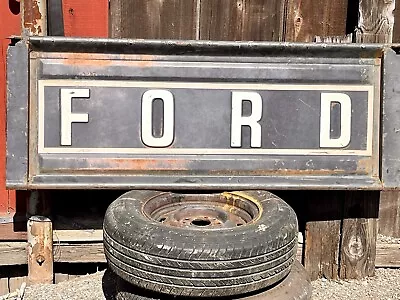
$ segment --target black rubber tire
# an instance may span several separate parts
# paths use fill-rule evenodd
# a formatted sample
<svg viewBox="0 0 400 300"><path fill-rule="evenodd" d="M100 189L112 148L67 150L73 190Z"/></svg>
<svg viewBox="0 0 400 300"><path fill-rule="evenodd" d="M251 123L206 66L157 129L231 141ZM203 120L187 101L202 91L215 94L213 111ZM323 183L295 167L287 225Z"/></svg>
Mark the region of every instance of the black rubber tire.
<svg viewBox="0 0 400 300"><path fill-rule="evenodd" d="M309 300L312 296L312 288L310 279L304 267L297 261L295 261L290 272L287 277L273 287L258 291L252 294L226 298L222 298L228 300ZM116 284L115 295L115 300L179 300L184 298L169 296L153 292L149 292L132 285L115 275L114 275Z"/></svg>
<svg viewBox="0 0 400 300"><path fill-rule="evenodd" d="M156 197L183 197L184 195L153 191L130 191L120 197L109 206L104 219L104 241L105 253L109 266L115 273L128 282L139 287L156 292L175 296L206 297L239 295L268 287L279 281L288 274L293 263L297 247L297 219L293 210L281 199L266 191L250 191L223 193L224 197L243 197L256 203L261 212L259 218L243 226L214 230L184 228L167 226L146 216L142 208L147 201ZM206 195L201 194L196 196L206 200Z"/></svg>

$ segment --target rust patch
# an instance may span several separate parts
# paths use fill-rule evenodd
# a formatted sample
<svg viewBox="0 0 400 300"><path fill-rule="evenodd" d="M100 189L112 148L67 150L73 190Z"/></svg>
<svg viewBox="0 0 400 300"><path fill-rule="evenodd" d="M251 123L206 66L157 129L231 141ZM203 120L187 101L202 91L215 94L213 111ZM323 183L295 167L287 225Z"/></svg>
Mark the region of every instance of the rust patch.
<svg viewBox="0 0 400 300"><path fill-rule="evenodd" d="M38 0L34 0L32 1L25 1L23 2L24 6L23 9L24 15L23 13L24 23L24 28L29 29L31 35L45 35L44 17L41 12Z"/></svg>
<svg viewBox="0 0 400 300"><path fill-rule="evenodd" d="M145 159L116 159L87 159L87 170L93 169L124 170L141 171L170 170L188 170L187 161L185 160L181 160L171 159L167 160Z"/></svg>
<svg viewBox="0 0 400 300"><path fill-rule="evenodd" d="M358 170L353 172L348 170L338 169L333 170L327 169L312 170L310 169L305 170L281 169L267 169L265 170L253 170L249 171L247 170L239 171L233 170L213 171L209 171L210 174L219 175L233 176L248 175L255 175L253 176L261 175L265 176L266 175L271 175L292 176L300 176L307 175L314 176L318 175L319 176L323 176L343 174L359 174Z"/></svg>
<svg viewBox="0 0 400 300"><path fill-rule="evenodd" d="M62 61L64 65L81 65L100 66L104 66L117 65L122 63L127 66L135 66L143 68L153 66L154 62L154 57L150 55L142 55L130 57L131 60L125 60L128 58L117 58L113 55L108 56L106 55L97 56L89 53L69 53L59 57L63 59Z"/></svg>
<svg viewBox="0 0 400 300"><path fill-rule="evenodd" d="M89 59L91 60L85 59L63 59L63 64L68 65L76 65L83 66L81 65L97 66L101 67L106 66L108 66L112 64L112 61L108 60L97 60Z"/></svg>
<svg viewBox="0 0 400 300"><path fill-rule="evenodd" d="M369 158L364 158L366 159L360 159L357 163L357 170L361 172L362 173L368 174L372 172L373 168L373 160Z"/></svg>

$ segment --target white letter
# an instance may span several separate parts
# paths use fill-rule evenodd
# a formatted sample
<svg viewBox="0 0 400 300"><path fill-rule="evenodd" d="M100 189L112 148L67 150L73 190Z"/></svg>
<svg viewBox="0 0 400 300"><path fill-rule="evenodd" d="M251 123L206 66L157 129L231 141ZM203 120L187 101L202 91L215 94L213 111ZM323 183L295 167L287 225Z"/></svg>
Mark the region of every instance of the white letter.
<svg viewBox="0 0 400 300"><path fill-rule="evenodd" d="M68 146L72 145L71 138L72 140L72 124L77 122L82 123L87 123L89 120L89 115L86 113L72 113L72 98L90 98L90 89L63 89L62 87L61 92L61 146Z"/></svg>
<svg viewBox="0 0 400 300"><path fill-rule="evenodd" d="M252 148L261 147L261 127L258 121L260 121L262 116L262 98L258 93L254 92L232 92L232 103L231 138L231 147L241 147L242 126L250 126L251 130L251 142L250 144ZM252 112L250 116L242 117L242 103L247 100L251 102Z"/></svg>
<svg viewBox="0 0 400 300"><path fill-rule="evenodd" d="M142 140L145 145L151 147L166 147L172 144L174 137L174 98L171 92L166 90L149 90L144 93L142 97L142 124L141 128ZM153 126L152 117L153 102L155 99L159 99L163 101L164 108L163 127L163 136L157 138L153 136L152 131Z"/></svg>
<svg viewBox="0 0 400 300"><path fill-rule="evenodd" d="M321 93L321 104L320 127L320 147L327 148L341 148L346 147L350 143L351 135L351 101L350 97L346 94L342 93ZM341 118L340 135L339 137L334 139L330 138L331 124L331 104L335 102L340 103L340 114Z"/></svg>

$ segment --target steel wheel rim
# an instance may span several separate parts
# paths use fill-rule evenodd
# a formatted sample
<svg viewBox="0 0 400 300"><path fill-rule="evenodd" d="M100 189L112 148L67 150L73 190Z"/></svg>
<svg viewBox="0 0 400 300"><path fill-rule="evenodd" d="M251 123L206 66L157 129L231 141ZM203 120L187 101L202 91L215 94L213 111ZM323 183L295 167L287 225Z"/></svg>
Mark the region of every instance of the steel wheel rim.
<svg viewBox="0 0 400 300"><path fill-rule="evenodd" d="M235 228L248 225L259 219L262 210L260 204L256 201L245 195L237 195L229 193L215 194L181 194L165 193L148 200L143 204L142 209L143 214L151 220L165 226L199 230L213 230Z"/></svg>

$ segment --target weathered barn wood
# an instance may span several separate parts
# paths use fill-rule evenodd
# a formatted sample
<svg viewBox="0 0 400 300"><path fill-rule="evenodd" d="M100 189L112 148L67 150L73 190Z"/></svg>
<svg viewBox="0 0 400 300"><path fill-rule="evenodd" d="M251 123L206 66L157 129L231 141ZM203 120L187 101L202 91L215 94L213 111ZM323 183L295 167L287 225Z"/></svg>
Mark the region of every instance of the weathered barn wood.
<svg viewBox="0 0 400 300"><path fill-rule="evenodd" d="M9 293L9 285L8 287L9 280L6 276L5 278L0 278L0 295L4 295L8 293Z"/></svg>
<svg viewBox="0 0 400 300"><path fill-rule="evenodd" d="M376 254L376 258L375 267L380 268L400 268L400 244L377 244Z"/></svg>
<svg viewBox="0 0 400 300"><path fill-rule="evenodd" d="M396 237L400 237L400 193L397 191L386 191L381 193L380 201L379 214L379 233L388 236Z"/></svg>
<svg viewBox="0 0 400 300"><path fill-rule="evenodd" d="M395 8L395 0L359 0L359 17L356 35L356 42L373 43L387 43L392 41L394 18L393 12Z"/></svg>
<svg viewBox="0 0 400 300"><path fill-rule="evenodd" d="M280 0L201 0L200 8L200 31L199 35L200 39L211 40L243 40L266 41L283 41L283 30L285 14L286 1Z"/></svg>
<svg viewBox="0 0 400 300"><path fill-rule="evenodd" d="M397 9L394 10L394 24L392 42L395 43L399 43L400 41L400 8L399 10L400 4L398 0L396 4Z"/></svg>
<svg viewBox="0 0 400 300"><path fill-rule="evenodd" d="M373 276L375 271L376 244L377 234L377 225L379 205L379 192L362 192L352 191L347 193L344 202L344 209L342 229L342 239L340 253L340 278L352 278L357 279L369 276Z"/></svg>
<svg viewBox="0 0 400 300"><path fill-rule="evenodd" d="M322 277L332 279L337 279L339 275L339 255L342 211L344 196L344 192L337 191L333 192L310 192L306 195L310 198L303 198L299 201L303 201L306 207L305 212L306 223L305 232L304 265L312 280Z"/></svg>
<svg viewBox="0 0 400 300"><path fill-rule="evenodd" d="M27 281L27 276L21 276L17 277L13 277L9 278L9 287L10 293L13 292L14 292L18 289L20 289L22 284Z"/></svg>
<svg viewBox="0 0 400 300"><path fill-rule="evenodd" d="M335 1L325 0L318 1L308 0L289 0L287 10L286 21L284 27L284 41L313 42L316 36L321 36L325 37L334 36L345 36L346 32L347 0L339 0Z"/></svg>
<svg viewBox="0 0 400 300"><path fill-rule="evenodd" d="M198 6L196 0L171 0L167 1L151 0L146 1L136 0L115 0L110 2L110 17L111 27L110 37L117 38L138 38L161 39L195 39L198 20Z"/></svg>
<svg viewBox="0 0 400 300"><path fill-rule="evenodd" d="M104 248L102 242L92 243L81 242L72 244L64 243L54 245L54 258L56 263L63 262L76 264L81 263L105 263ZM376 247L376 256L375 267L384 268L400 268L400 244L392 244L378 243ZM4 242L0 244L0 251L5 248L8 248L8 253L5 253L1 258L1 265L12 267L18 265L27 265L26 247L26 243L16 242ZM299 244L296 256L297 260L301 262L303 255L303 248L301 244ZM2 278L0 278L0 288L2 284ZM63 273L54 273L57 274L61 274L68 275ZM4 275L0 273L0 277Z"/></svg>
<svg viewBox="0 0 400 300"><path fill-rule="evenodd" d="M3 242L1 243L0 244L0 264L1 266L12 265L18 265L27 264L27 258L26 251L27 243L25 242Z"/></svg>
<svg viewBox="0 0 400 300"><path fill-rule="evenodd" d="M59 262L72 263L70 262L79 263L104 262L105 262L104 247L102 243L82 243L80 244L67 244L55 245L55 254L54 261Z"/></svg>

